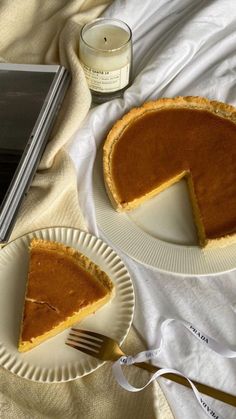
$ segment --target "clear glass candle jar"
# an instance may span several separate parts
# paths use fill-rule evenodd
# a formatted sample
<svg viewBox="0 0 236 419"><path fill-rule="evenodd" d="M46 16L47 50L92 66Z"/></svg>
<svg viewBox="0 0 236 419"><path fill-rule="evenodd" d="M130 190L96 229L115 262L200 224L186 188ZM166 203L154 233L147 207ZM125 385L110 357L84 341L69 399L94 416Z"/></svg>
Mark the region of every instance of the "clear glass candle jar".
<svg viewBox="0 0 236 419"><path fill-rule="evenodd" d="M130 84L131 79L132 57L132 32L127 24L117 19L99 18L83 26L80 36L79 55L92 96L94 103L101 103L114 98L122 96L123 92Z"/></svg>

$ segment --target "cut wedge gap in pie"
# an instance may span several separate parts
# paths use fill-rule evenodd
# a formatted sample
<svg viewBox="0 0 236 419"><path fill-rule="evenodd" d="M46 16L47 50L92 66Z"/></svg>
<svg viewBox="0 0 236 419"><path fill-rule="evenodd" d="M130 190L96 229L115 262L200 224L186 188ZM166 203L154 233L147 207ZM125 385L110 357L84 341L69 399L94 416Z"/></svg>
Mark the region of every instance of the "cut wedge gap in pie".
<svg viewBox="0 0 236 419"><path fill-rule="evenodd" d="M96 311L110 301L114 292L114 286L112 281L109 276L87 257L74 249L57 242L38 239L33 239L30 244L30 255L29 268L22 321L18 348L20 352L27 351L49 338L61 332Z"/></svg>
<svg viewBox="0 0 236 419"><path fill-rule="evenodd" d="M146 103L141 107L132 109L121 120L117 121L108 134L103 147L103 164L104 180L109 199L116 210L125 212L133 209L184 177L187 181L200 247L224 246L236 242L236 110L233 106L220 102L200 97L177 97L175 98L163 98L156 101Z"/></svg>

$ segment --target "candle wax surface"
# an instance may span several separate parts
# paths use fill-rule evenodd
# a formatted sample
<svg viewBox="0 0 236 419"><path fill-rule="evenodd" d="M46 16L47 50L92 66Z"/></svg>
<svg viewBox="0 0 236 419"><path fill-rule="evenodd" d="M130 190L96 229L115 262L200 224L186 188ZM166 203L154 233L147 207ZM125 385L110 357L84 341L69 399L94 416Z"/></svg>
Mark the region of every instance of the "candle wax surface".
<svg viewBox="0 0 236 419"><path fill-rule="evenodd" d="M122 46L129 41L129 33L122 28L110 25L99 25L91 28L83 34L84 41L93 48L100 49L107 51L112 49L116 49Z"/></svg>

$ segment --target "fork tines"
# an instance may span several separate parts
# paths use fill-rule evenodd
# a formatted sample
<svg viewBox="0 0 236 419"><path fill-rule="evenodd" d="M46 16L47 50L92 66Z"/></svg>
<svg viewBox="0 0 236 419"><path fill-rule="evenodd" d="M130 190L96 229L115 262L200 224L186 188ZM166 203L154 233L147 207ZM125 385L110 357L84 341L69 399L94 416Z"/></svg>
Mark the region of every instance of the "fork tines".
<svg viewBox="0 0 236 419"><path fill-rule="evenodd" d="M67 339L66 343L67 345L93 356L96 356L100 348L100 346L102 342L100 335L94 332L82 330L80 329L72 328L68 338Z"/></svg>
<svg viewBox="0 0 236 419"><path fill-rule="evenodd" d="M97 339L101 341L102 341L102 337L101 334L94 332L86 330L76 328L72 327L71 330L74 331L79 337L79 335L83 335L88 336L88 335Z"/></svg>

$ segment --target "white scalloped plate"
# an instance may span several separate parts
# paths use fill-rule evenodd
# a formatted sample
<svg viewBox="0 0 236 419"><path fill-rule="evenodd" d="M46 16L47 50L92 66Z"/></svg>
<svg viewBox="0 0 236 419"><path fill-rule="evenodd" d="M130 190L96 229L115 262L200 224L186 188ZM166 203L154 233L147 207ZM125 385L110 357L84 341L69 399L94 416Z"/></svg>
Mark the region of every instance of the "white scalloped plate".
<svg viewBox="0 0 236 419"><path fill-rule="evenodd" d="M178 182L134 210L127 213L119 213L114 210L106 193L104 185L102 165L102 153L100 149L97 155L94 167L94 198L97 222L100 229L111 242L137 261L165 272L169 272L184 275L200 275L215 274L232 270L236 268L236 244L230 245L226 247L203 250L198 245L196 230L193 220L192 212L185 181Z"/></svg>
<svg viewBox="0 0 236 419"><path fill-rule="evenodd" d="M42 383L63 382L75 379L90 373L104 363L65 345L65 341L68 335L68 329L26 353L18 353L17 345L23 305L29 257L28 247L30 240L34 237L61 242L77 249L86 255L103 269L111 278L115 286L115 295L112 301L92 315L88 317L80 323L81 328L93 330L110 336L122 343L128 332L132 322L134 307L134 295L133 286L128 271L119 257L106 243L94 236L76 229L59 227L55 227L36 231L23 236L7 244L0 252L0 268L1 272L0 281L0 365L18 376Z"/></svg>

